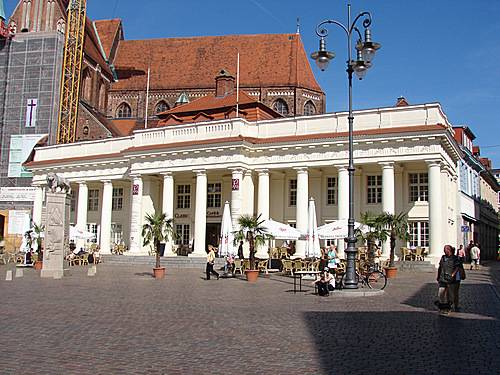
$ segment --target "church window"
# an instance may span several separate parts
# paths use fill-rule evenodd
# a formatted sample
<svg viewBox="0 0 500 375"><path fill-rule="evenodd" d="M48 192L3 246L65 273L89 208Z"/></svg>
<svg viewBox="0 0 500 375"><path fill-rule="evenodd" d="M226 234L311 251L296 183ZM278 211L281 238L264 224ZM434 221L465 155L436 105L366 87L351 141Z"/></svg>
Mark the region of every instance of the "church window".
<svg viewBox="0 0 500 375"><path fill-rule="evenodd" d="M309 101L305 103L304 108L304 115L312 115L316 114L316 109L314 105L311 101Z"/></svg>
<svg viewBox="0 0 500 375"><path fill-rule="evenodd" d="M168 104L164 101L162 100L156 104L155 110L155 114L158 114L166 111L170 109L169 108Z"/></svg>
<svg viewBox="0 0 500 375"><path fill-rule="evenodd" d="M284 116L287 116L289 112L288 106L286 102L282 99L278 99L274 102L273 107L273 109Z"/></svg>
<svg viewBox="0 0 500 375"><path fill-rule="evenodd" d="M85 69L82 75L83 79L82 86L82 91L83 99L90 101L91 97L92 83L91 84L92 78L89 69Z"/></svg>
<svg viewBox="0 0 500 375"><path fill-rule="evenodd" d="M130 118L131 116L131 107L126 103L122 103L118 106L117 110L116 115L117 118Z"/></svg>

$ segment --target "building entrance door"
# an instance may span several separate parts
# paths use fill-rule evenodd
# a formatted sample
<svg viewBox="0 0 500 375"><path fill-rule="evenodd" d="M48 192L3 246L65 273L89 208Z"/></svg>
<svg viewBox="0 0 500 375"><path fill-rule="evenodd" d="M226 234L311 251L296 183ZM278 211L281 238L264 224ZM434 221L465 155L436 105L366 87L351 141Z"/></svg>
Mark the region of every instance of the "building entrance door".
<svg viewBox="0 0 500 375"><path fill-rule="evenodd" d="M206 242L207 248L209 244L210 245L217 247L218 247L219 243L219 239L221 227L221 223L207 223L206 228Z"/></svg>

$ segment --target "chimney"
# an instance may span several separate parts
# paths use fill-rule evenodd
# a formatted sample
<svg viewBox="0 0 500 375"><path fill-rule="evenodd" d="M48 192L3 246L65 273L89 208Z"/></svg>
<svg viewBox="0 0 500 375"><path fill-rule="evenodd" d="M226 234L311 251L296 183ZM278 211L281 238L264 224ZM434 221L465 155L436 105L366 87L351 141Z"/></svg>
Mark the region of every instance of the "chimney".
<svg viewBox="0 0 500 375"><path fill-rule="evenodd" d="M226 70L222 69L216 77L216 97L223 97L233 92L235 88L235 78Z"/></svg>
<svg viewBox="0 0 500 375"><path fill-rule="evenodd" d="M405 97L401 96L397 98L396 107L408 106L409 104Z"/></svg>

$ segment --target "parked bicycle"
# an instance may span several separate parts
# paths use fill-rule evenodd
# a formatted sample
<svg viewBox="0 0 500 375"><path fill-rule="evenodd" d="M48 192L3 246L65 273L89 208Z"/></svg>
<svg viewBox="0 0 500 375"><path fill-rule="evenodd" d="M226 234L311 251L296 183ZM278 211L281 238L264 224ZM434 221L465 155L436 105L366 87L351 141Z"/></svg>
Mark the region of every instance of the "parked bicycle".
<svg viewBox="0 0 500 375"><path fill-rule="evenodd" d="M356 283L361 283L361 287L367 287L374 290L382 290L386 287L387 283L387 279L384 273L380 271L377 264L371 263L365 263L357 264L355 276ZM340 274L340 279L337 283L337 287L341 290L344 286L345 271L344 273Z"/></svg>

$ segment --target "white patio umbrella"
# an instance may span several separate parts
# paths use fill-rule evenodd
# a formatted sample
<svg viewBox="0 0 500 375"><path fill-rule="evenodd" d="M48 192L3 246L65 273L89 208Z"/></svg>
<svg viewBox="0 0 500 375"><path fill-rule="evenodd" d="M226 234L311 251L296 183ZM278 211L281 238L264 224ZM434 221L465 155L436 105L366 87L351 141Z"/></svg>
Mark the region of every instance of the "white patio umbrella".
<svg viewBox="0 0 500 375"><path fill-rule="evenodd" d="M348 219L339 219L327 224L318 227L318 233L319 239L342 239L347 237L348 233ZM369 232L369 227L365 225L358 222L354 222L354 228L360 230L364 233Z"/></svg>
<svg viewBox="0 0 500 375"><path fill-rule="evenodd" d="M233 255L233 257L236 253L234 245L234 236L231 215L230 210L229 203L230 202L226 201L224 206L221 229L220 237L219 254L222 256Z"/></svg>
<svg viewBox="0 0 500 375"><path fill-rule="evenodd" d="M308 225L307 240L305 252L306 257L320 257L320 245L319 240L317 223L315 205L314 199L310 198L309 202L308 217Z"/></svg>
<svg viewBox="0 0 500 375"><path fill-rule="evenodd" d="M70 226L70 232L69 237L70 235L70 240L76 240L80 239L87 240L95 239L95 237L96 237L94 233L82 230L79 229L73 226Z"/></svg>
<svg viewBox="0 0 500 375"><path fill-rule="evenodd" d="M283 240L298 240L303 234L297 229L290 226L286 224L275 221L271 219L268 219L263 222L262 226L266 229L267 234L272 235L274 239Z"/></svg>

